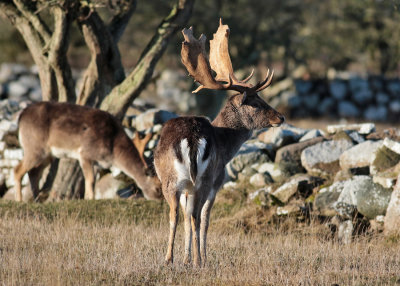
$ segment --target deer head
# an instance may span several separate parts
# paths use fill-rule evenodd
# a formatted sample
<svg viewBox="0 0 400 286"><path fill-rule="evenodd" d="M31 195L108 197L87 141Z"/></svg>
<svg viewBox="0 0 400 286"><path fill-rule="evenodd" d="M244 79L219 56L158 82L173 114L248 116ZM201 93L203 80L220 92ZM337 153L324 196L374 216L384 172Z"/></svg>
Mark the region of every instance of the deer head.
<svg viewBox="0 0 400 286"><path fill-rule="evenodd" d="M226 114L232 120L241 121L236 124L241 124L246 128L251 129L256 129L273 126L279 126L284 120L283 116L267 104L264 100L259 97L258 92L266 88L271 84L273 73L268 71L265 79L254 85L247 82L252 78L254 69L248 77L240 81L235 77L229 54L228 45L229 34L230 32L228 25L223 25L220 19L219 28L210 41L210 57L207 56L205 47L206 37L202 34L197 40L193 35L193 31L192 27L182 31L185 40L182 44L181 57L182 61L189 73L200 86L192 93L196 93L202 89L231 90L240 92L230 98L225 108L232 110ZM214 77L212 70L216 74Z"/></svg>

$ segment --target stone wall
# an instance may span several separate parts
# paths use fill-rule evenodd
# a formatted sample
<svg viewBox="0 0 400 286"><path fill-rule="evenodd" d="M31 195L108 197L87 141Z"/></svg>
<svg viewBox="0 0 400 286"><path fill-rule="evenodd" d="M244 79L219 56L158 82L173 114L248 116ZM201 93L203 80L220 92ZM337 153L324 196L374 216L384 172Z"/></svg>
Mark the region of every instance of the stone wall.
<svg viewBox="0 0 400 286"><path fill-rule="evenodd" d="M340 118L361 119L369 121L397 121L400 115L400 79L396 78L388 78L375 76L365 78L346 74L340 76L336 76L331 79L315 80L286 79L280 90L276 91L276 97L272 99L271 104L275 107L285 110L288 116L296 118L313 117L323 117ZM272 86L271 90L273 90L274 86L279 87L279 81Z"/></svg>

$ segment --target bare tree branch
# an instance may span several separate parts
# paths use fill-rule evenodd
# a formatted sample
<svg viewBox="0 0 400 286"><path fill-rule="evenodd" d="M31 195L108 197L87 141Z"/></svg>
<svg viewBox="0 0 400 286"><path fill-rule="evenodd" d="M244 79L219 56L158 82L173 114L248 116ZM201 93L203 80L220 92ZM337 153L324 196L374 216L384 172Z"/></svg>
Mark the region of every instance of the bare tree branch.
<svg viewBox="0 0 400 286"><path fill-rule="evenodd" d="M113 37L114 41L117 43L119 42L120 38L124 32L127 25L136 8L137 4L137 0L126 0L127 3L122 4L122 8L121 11L112 18L108 26L110 32Z"/></svg>
<svg viewBox="0 0 400 286"><path fill-rule="evenodd" d="M174 6L168 16L162 21L153 37L142 54L136 67L126 79L119 85L114 88L101 104L101 109L105 110L113 114L119 118L122 118L131 103L140 93L144 89L151 78L156 64L164 52L171 37L186 24L190 17L193 8L194 0L179 0Z"/></svg>
<svg viewBox="0 0 400 286"><path fill-rule="evenodd" d="M91 60L87 69L83 77L83 82L77 102L83 105L98 105L115 85L120 83L125 77L124 69L122 65L119 51L117 46L104 23L97 13L95 11L90 14L90 16L79 22L84 38L91 54Z"/></svg>
<svg viewBox="0 0 400 286"><path fill-rule="evenodd" d="M37 32L32 25L18 10L15 5L10 2L5 2L0 2L0 14L1 16L9 19L12 24L16 27L22 36L32 56L34 61L38 67L42 91L42 96L43 100L57 100L58 95L57 86L54 73L48 64L46 57L42 54L43 50L42 40Z"/></svg>
<svg viewBox="0 0 400 286"><path fill-rule="evenodd" d="M47 25L43 22L41 18L30 9L26 7L26 3L25 3L21 0L13 0L16 6L26 19L31 23L34 28L39 34L43 40L45 44L45 45L49 42L51 38L51 34L50 30ZM31 5L33 4L32 2Z"/></svg>
<svg viewBox="0 0 400 286"><path fill-rule="evenodd" d="M70 67L67 60L67 52L69 44L69 32L72 20L72 13L65 12L64 9L58 6L54 6L51 10L54 17L54 31L49 46L48 60L52 68L54 69L58 86L58 101L66 101L75 102L76 98L73 79Z"/></svg>

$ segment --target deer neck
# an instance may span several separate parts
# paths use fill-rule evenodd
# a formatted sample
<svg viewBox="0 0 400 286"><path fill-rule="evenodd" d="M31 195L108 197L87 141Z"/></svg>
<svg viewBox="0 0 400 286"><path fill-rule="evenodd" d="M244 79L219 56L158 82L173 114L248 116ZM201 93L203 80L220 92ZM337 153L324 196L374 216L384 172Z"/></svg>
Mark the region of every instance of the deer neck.
<svg viewBox="0 0 400 286"><path fill-rule="evenodd" d="M223 150L221 154L224 164L228 163L233 157L237 152L243 143L251 137L252 131L244 126L240 118L238 111L232 103L233 102L228 101L228 102L212 122L213 127L214 126L216 135L217 143L220 147L219 150Z"/></svg>
<svg viewBox="0 0 400 286"><path fill-rule="evenodd" d="M144 195L147 199L159 199L162 197L161 190L161 184L157 176L149 176L145 173L147 168L142 161L137 150L134 146L130 139L124 134L118 137L121 138L114 143L114 165L125 173L129 176L133 178L142 191Z"/></svg>

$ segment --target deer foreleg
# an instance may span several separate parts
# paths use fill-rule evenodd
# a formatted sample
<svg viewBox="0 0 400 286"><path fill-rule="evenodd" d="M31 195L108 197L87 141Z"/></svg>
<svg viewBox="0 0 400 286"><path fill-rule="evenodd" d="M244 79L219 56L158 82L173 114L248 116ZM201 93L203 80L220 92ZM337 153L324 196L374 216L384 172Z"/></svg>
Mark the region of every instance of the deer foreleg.
<svg viewBox="0 0 400 286"><path fill-rule="evenodd" d="M95 196L94 191L94 185L95 181L93 165L91 161L83 158L82 157L79 161L84 176L85 182L85 191L84 198L87 199L94 199Z"/></svg>

